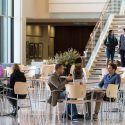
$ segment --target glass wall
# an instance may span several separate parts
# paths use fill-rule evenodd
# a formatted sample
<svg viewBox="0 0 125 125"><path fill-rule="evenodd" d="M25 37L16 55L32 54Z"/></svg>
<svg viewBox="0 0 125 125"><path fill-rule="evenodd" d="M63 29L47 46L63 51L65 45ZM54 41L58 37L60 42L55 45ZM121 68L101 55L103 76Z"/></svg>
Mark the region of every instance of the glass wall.
<svg viewBox="0 0 125 125"><path fill-rule="evenodd" d="M14 54L13 49L14 51L14 46L13 48L14 44L13 46L14 40L13 41L14 37L14 0L0 0L0 63L9 63L13 62Z"/></svg>

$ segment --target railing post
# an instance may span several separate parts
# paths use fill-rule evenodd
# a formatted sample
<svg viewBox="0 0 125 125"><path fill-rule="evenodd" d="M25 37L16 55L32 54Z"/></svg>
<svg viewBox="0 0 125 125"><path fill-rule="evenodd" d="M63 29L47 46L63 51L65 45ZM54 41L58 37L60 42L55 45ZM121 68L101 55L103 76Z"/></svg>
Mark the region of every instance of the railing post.
<svg viewBox="0 0 125 125"><path fill-rule="evenodd" d="M125 15L125 0L122 0L121 5L121 6L120 10L119 15Z"/></svg>

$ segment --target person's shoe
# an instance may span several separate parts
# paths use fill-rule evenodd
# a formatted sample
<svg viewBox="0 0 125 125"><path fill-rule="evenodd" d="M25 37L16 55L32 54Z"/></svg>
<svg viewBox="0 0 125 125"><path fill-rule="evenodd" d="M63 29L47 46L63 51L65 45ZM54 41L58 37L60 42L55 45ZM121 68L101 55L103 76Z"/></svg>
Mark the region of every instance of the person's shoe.
<svg viewBox="0 0 125 125"><path fill-rule="evenodd" d="M62 118L68 118L70 121L70 116L65 114L64 112L62 115Z"/></svg>
<svg viewBox="0 0 125 125"><path fill-rule="evenodd" d="M91 120L91 115L87 113L85 119L87 120Z"/></svg>
<svg viewBox="0 0 125 125"><path fill-rule="evenodd" d="M18 110L20 110L20 107L18 105Z"/></svg>
<svg viewBox="0 0 125 125"><path fill-rule="evenodd" d="M69 120L76 121L78 120L78 117L79 116L75 115L69 118L71 119Z"/></svg>
<svg viewBox="0 0 125 125"><path fill-rule="evenodd" d="M84 119L84 115L80 114L77 115L78 119Z"/></svg>
<svg viewBox="0 0 125 125"><path fill-rule="evenodd" d="M98 120L98 114L93 114L93 120L96 120L94 121Z"/></svg>
<svg viewBox="0 0 125 125"><path fill-rule="evenodd" d="M15 112L10 113L10 116L14 116L14 118L17 114L17 111L13 111Z"/></svg>
<svg viewBox="0 0 125 125"><path fill-rule="evenodd" d="M18 109L14 107L13 112L12 110L12 114L11 112L10 115L15 117L17 114L17 110L21 109L20 108L18 105Z"/></svg>

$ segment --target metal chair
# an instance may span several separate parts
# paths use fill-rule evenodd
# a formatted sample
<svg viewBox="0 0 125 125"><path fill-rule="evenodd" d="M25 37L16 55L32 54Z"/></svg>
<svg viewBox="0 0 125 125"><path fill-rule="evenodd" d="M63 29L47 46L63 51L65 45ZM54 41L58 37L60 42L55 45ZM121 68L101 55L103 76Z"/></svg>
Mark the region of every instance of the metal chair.
<svg viewBox="0 0 125 125"><path fill-rule="evenodd" d="M71 84L66 84L65 88L66 86L66 95L67 93L65 104L66 114L67 116L67 104L71 104L71 117L72 115L72 104L82 104L82 105L86 102L88 101L86 100L84 100L86 96L86 85ZM71 119L72 121L72 116Z"/></svg>
<svg viewBox="0 0 125 125"><path fill-rule="evenodd" d="M114 108L112 108L113 106L112 104L111 106L112 102L112 99L114 99L113 103L117 103L118 101L118 93L119 89L118 91L118 85L114 84L109 84L106 90L106 97L109 98L109 104L107 101L107 106L106 106L108 109L108 115L110 116L109 113L111 114L112 110L110 110ZM119 105L118 107L118 113L119 111ZM110 103L110 107L109 106ZM110 117L110 118L111 118L112 117Z"/></svg>
<svg viewBox="0 0 125 125"><path fill-rule="evenodd" d="M24 82L16 82L14 86L14 92L17 96L16 101L17 99L17 110L19 105L19 100L23 100L19 98L19 95L27 95L28 97L28 98L23 98L25 99L29 99L29 98L28 87L29 86L28 83ZM31 108L31 104L30 102L30 106ZM18 116L18 111L17 114ZM25 107L27 107L26 105ZM29 106L28 105L28 107L29 107Z"/></svg>

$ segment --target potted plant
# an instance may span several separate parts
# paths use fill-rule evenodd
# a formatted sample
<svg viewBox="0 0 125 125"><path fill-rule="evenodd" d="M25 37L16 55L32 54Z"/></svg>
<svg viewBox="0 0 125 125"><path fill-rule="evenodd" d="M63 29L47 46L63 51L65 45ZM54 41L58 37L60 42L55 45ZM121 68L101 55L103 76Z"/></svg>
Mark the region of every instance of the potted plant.
<svg viewBox="0 0 125 125"><path fill-rule="evenodd" d="M69 50L62 53L63 52L58 53L53 57L55 58L50 58L48 62L50 65L51 62L56 64L57 63L63 64L65 67L65 75L69 75L70 71L71 65L73 65L76 59L80 57L80 56L79 52L72 48L70 49Z"/></svg>

